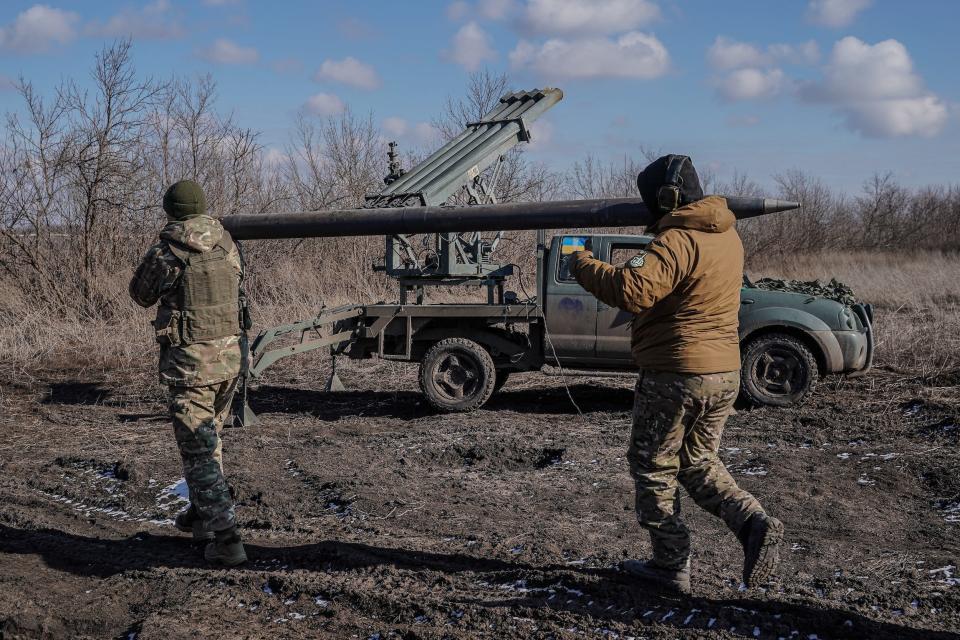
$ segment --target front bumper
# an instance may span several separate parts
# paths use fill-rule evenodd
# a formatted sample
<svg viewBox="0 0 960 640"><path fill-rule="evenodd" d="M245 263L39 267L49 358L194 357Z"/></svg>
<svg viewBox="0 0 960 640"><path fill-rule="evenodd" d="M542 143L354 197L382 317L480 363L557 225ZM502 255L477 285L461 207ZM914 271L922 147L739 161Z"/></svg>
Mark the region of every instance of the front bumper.
<svg viewBox="0 0 960 640"><path fill-rule="evenodd" d="M872 366L874 355L873 310L870 304L855 304L850 307L859 320L862 327L860 331L851 331L837 332L837 337L843 354L844 370L850 377L856 377L864 375Z"/></svg>

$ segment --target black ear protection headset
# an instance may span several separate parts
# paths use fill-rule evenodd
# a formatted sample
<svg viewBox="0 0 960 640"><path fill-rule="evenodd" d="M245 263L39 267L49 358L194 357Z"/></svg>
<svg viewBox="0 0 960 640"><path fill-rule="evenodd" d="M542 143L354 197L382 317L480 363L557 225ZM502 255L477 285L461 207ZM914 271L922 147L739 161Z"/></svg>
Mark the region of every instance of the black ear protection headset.
<svg viewBox="0 0 960 640"><path fill-rule="evenodd" d="M666 214L680 207L682 203L681 190L683 180L680 173L685 163L691 160L688 156L680 155L671 155L666 172L665 179L665 184L659 187L657 194L657 200L661 213Z"/></svg>

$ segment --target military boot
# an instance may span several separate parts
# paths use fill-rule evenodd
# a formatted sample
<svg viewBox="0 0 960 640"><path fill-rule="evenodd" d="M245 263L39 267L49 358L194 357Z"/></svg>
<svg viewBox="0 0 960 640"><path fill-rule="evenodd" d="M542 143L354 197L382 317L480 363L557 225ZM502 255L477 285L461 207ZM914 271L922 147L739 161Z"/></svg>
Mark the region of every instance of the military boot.
<svg viewBox="0 0 960 640"><path fill-rule="evenodd" d="M192 504L188 508L180 512L176 517L174 521L175 528L186 533L192 533L194 539L202 541L210 541L214 540L214 533L205 527L203 521Z"/></svg>
<svg viewBox="0 0 960 640"><path fill-rule="evenodd" d="M686 595L691 593L690 570L689 558L685 565L679 569L661 567L652 560L643 561L637 560L627 560L622 563L622 570L630 575L646 582L664 589Z"/></svg>
<svg viewBox="0 0 960 640"><path fill-rule="evenodd" d="M779 553L784 531L782 522L763 513L756 513L743 525L738 535L744 550L743 582L749 587L758 585L766 581L776 572L779 562Z"/></svg>
<svg viewBox="0 0 960 640"><path fill-rule="evenodd" d="M208 544L205 549L204 556L208 562L228 567L236 566L247 561L246 553L236 526L215 533L215 541Z"/></svg>

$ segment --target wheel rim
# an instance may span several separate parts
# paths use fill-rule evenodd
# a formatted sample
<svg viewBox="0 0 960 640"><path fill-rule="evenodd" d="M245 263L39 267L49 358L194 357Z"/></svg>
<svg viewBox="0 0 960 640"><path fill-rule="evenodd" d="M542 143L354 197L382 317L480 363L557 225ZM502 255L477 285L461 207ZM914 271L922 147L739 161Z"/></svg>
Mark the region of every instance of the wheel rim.
<svg viewBox="0 0 960 640"><path fill-rule="evenodd" d="M453 401L461 401L474 395L479 389L482 377L479 364L471 357L461 352L449 352L439 360L433 371L432 380L436 389L446 398Z"/></svg>
<svg viewBox="0 0 960 640"><path fill-rule="evenodd" d="M790 348L773 345L760 354L754 367L754 379L761 390L772 396L791 396L802 392L806 385L807 379L807 373L799 355Z"/></svg>

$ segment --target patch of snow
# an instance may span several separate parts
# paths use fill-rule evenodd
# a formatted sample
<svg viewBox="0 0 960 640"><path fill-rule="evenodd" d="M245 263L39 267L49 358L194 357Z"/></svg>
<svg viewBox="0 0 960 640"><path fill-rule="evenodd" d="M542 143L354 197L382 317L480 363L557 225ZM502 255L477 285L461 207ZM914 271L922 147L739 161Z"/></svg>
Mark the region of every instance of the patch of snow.
<svg viewBox="0 0 960 640"><path fill-rule="evenodd" d="M183 478L163 488L157 497L157 504L162 508L166 509L172 506L189 502L189 491L185 479Z"/></svg>
<svg viewBox="0 0 960 640"><path fill-rule="evenodd" d="M767 475L768 471L762 466L758 466L754 467L743 468L740 472L742 475L751 476L763 476Z"/></svg>
<svg viewBox="0 0 960 640"><path fill-rule="evenodd" d="M945 515L944 518L947 523L960 523L960 502L956 502L947 505L942 511Z"/></svg>

